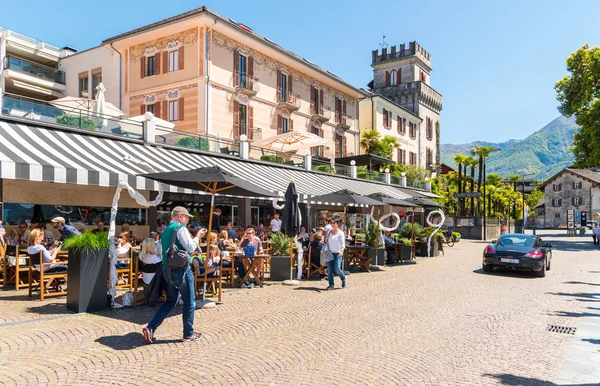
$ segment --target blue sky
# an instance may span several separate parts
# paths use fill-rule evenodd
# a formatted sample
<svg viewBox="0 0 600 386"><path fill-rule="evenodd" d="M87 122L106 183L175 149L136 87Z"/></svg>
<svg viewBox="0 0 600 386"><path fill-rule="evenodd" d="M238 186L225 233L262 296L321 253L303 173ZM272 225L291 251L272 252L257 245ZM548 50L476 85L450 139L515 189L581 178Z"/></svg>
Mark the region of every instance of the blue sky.
<svg viewBox="0 0 600 386"><path fill-rule="evenodd" d="M476 140L501 141L513 138L521 139L541 128L559 115L553 85L566 74L565 58L583 44L599 45L600 25L596 20L600 10L600 1L514 0L492 1L429 1L425 2L382 0L374 3L356 0L302 1L203 1L125 1L105 0L101 2L65 0L52 4L46 1L4 1L0 15L0 25L59 46L69 45L82 50L98 45L104 39L203 5L252 28L258 33L328 69L358 87L364 87L372 79L371 50L379 48L384 30L389 45L419 41L432 55L433 70L431 78L432 86L445 97L441 119L442 143L463 143ZM373 3L378 8L365 8Z"/></svg>

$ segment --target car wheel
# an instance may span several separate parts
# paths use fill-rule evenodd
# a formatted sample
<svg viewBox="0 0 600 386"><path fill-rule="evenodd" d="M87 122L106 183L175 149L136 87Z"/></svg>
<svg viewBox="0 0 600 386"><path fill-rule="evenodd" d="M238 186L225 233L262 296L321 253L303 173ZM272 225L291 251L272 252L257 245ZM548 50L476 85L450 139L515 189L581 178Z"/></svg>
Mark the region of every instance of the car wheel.
<svg viewBox="0 0 600 386"><path fill-rule="evenodd" d="M551 258L550 258L547 263L546 269L548 272L551 268Z"/></svg>
<svg viewBox="0 0 600 386"><path fill-rule="evenodd" d="M546 271L546 261L544 261L543 266L541 270L535 272L535 275L538 277L545 277Z"/></svg>
<svg viewBox="0 0 600 386"><path fill-rule="evenodd" d="M493 272L493 267L494 266L490 265L483 264L482 267L483 271L486 272Z"/></svg>

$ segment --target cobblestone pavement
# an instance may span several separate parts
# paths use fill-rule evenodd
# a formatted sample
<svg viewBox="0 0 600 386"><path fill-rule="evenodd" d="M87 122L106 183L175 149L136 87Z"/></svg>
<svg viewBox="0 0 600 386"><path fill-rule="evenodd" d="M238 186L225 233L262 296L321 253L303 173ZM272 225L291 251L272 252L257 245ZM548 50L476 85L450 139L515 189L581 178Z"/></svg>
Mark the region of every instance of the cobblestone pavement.
<svg viewBox="0 0 600 386"><path fill-rule="evenodd" d="M180 313L170 316L157 332L158 343L145 345L139 332L155 310L148 308L111 310L97 314L73 315L64 310L64 300L37 301L28 299L25 291L0 291L0 384L13 385L139 385L143 384L242 385L545 385L555 381L572 336L545 331L549 324L577 327L581 315L600 309L595 288L600 281L600 251L592 250L590 238L556 238L552 268L544 279L525 273L498 272L484 275L481 270L481 252L486 244L464 240L447 249L445 257L418 260L418 265L389 267L385 272L350 274L348 288L326 292L326 282L305 282L298 288L273 285L264 289L253 289L228 293L216 308L196 311L196 329L204 333L204 339L194 343L180 343L182 325Z"/></svg>

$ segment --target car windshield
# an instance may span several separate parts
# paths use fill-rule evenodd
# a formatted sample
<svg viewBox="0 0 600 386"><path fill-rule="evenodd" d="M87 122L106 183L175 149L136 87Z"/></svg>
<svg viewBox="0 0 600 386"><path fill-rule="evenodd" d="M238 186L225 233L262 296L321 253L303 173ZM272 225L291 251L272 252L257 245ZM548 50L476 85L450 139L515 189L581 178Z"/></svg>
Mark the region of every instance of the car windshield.
<svg viewBox="0 0 600 386"><path fill-rule="evenodd" d="M511 234L513 235L504 235L499 238L498 243L506 246L511 245L529 247L533 246L535 241L532 237L524 235L517 235Z"/></svg>

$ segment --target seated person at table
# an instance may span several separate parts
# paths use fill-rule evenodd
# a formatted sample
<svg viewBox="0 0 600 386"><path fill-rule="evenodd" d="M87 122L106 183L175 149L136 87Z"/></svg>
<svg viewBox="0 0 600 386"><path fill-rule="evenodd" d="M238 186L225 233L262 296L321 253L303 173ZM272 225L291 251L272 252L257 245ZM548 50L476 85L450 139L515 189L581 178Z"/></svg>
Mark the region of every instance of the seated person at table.
<svg viewBox="0 0 600 386"><path fill-rule="evenodd" d="M96 234L99 233L108 233L109 229L105 227L104 221L100 220L96 222L97 228L92 230L92 233Z"/></svg>
<svg viewBox="0 0 600 386"><path fill-rule="evenodd" d="M16 244L16 245L23 246L27 246L29 242L30 231L28 228L27 224L25 222L21 222L16 229L13 229L13 238Z"/></svg>
<svg viewBox="0 0 600 386"><path fill-rule="evenodd" d="M192 263L194 268L199 268L198 276L204 276L205 272L205 266L204 259L208 259L208 264L207 277L213 277L216 275L220 260L220 252L217 245L210 245L209 252L207 257L194 256Z"/></svg>
<svg viewBox="0 0 600 386"><path fill-rule="evenodd" d="M231 248L235 249L236 248L235 243L228 239L228 234L226 230L224 230L220 232L217 243L221 251L225 251L228 249L226 248Z"/></svg>
<svg viewBox="0 0 600 386"><path fill-rule="evenodd" d="M29 245L27 249L27 254L32 255L42 253L42 263L54 263L48 266L44 266L44 273L52 273L67 272L67 266L65 265L55 264L57 255L60 251L59 247L55 248L51 254L42 244L43 238L44 236L41 230L35 228L30 234L29 241ZM38 271L41 267L37 264L35 264L35 267Z"/></svg>
<svg viewBox="0 0 600 386"><path fill-rule="evenodd" d="M141 251L139 255L139 259L141 262L142 281L147 285L151 282L154 276L157 271L161 266L162 260L161 254L159 249L154 238L150 237L144 240L141 245Z"/></svg>
<svg viewBox="0 0 600 386"><path fill-rule="evenodd" d="M321 266L320 257L321 249L324 244L322 242L322 238L321 234L318 233L313 236L313 241L310 242L310 248L311 254L310 259L311 263L317 266Z"/></svg>
<svg viewBox="0 0 600 386"><path fill-rule="evenodd" d="M253 246L255 249L255 254L263 254L263 250L261 240L255 235L255 231L253 226L248 226L240 244L240 246L243 250L247 246Z"/></svg>
<svg viewBox="0 0 600 386"><path fill-rule="evenodd" d="M196 251L198 253L206 253L207 249L207 244L205 239L201 244L200 241L200 234L201 232L196 228L192 228L189 232L192 239L194 241L198 244L198 247Z"/></svg>
<svg viewBox="0 0 600 386"><path fill-rule="evenodd" d="M383 238L385 245L385 249L387 253L388 259L387 257L388 262L390 262L395 253L395 249L393 245L395 241L391 236L391 231L386 231L384 236Z"/></svg>
<svg viewBox="0 0 600 386"><path fill-rule="evenodd" d="M117 241L117 248L116 246L117 258L119 259L130 258L130 253L131 245L129 241L129 232L123 232L119 234ZM123 268L127 268L129 265L129 261L119 260L116 265L116 268L120 269Z"/></svg>
<svg viewBox="0 0 600 386"><path fill-rule="evenodd" d="M297 236L299 241L301 242L303 247L308 247L309 243L310 243L309 239L309 235L306 231L305 227L301 227L300 231Z"/></svg>
<svg viewBox="0 0 600 386"><path fill-rule="evenodd" d="M43 233L44 237L43 238L43 244L48 248L53 245L56 240L56 239L53 233L48 230L47 229L45 224L41 223L37 226L37 229L40 229Z"/></svg>
<svg viewBox="0 0 600 386"><path fill-rule="evenodd" d="M150 232L148 237L153 239L155 242L157 249L157 254L160 256L162 256L162 245L160 241L160 233L156 232L152 231L154 232Z"/></svg>
<svg viewBox="0 0 600 386"><path fill-rule="evenodd" d="M264 224L260 223L257 229L256 230L256 236L260 238L265 234L265 231Z"/></svg>
<svg viewBox="0 0 600 386"><path fill-rule="evenodd" d="M238 239L238 237L237 233L233 228L233 226L231 222L228 222L226 227L227 229L228 238L231 239Z"/></svg>

